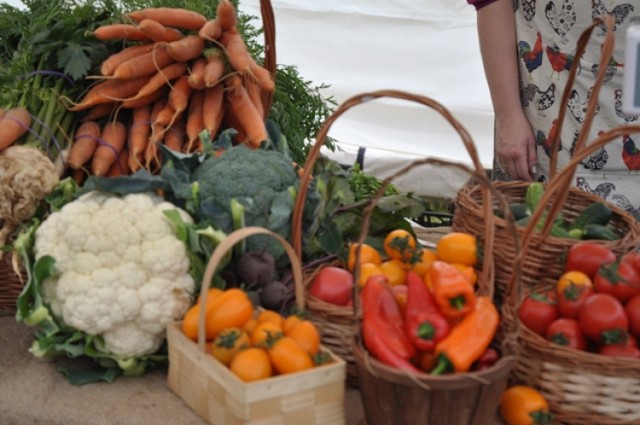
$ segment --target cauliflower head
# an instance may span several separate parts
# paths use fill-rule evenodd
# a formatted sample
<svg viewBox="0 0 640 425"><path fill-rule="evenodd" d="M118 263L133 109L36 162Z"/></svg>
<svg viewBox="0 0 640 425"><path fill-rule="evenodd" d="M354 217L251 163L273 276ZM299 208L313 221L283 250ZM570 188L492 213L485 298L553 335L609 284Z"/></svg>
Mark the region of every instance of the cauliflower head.
<svg viewBox="0 0 640 425"><path fill-rule="evenodd" d="M101 192L90 192L67 204L59 211L53 213L41 224L36 233L34 248L36 260L48 255L54 259L57 273L55 277L45 279L41 285L43 299L54 315L68 325L89 335L101 336L104 341L104 351L123 359L151 354L159 349L165 338L165 328L170 322L181 319L191 305L195 284L189 272L190 264L185 244L177 238L171 222L162 212L167 209L177 209L185 223L192 223L190 215L153 194L141 193L130 194L122 197Z"/></svg>

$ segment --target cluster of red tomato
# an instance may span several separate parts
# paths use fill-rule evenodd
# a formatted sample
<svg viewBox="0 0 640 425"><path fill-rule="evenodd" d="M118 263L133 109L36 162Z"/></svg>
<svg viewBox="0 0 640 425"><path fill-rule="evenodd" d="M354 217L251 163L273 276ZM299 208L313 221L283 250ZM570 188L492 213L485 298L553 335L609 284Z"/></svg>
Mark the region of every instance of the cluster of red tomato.
<svg viewBox="0 0 640 425"><path fill-rule="evenodd" d="M263 309L255 309L246 291L236 288L224 290L213 288L208 292L205 304L205 335L207 342L207 352L227 367L246 383L267 378L274 375L298 372L330 361L328 354L320 350L321 337L318 328L311 322L295 315L285 317L275 311ZM182 329L186 336L195 341L198 337L200 304L198 301L186 314L182 323Z"/></svg>
<svg viewBox="0 0 640 425"><path fill-rule="evenodd" d="M640 252L635 251L627 253L619 257L606 246L585 240L574 245L568 251L565 263L565 272L558 280L555 288L546 291L529 294L523 301L518 310L519 318L525 326L552 342L579 350L595 352L606 355L636 358L640 359L640 349L637 342L640 337Z"/></svg>

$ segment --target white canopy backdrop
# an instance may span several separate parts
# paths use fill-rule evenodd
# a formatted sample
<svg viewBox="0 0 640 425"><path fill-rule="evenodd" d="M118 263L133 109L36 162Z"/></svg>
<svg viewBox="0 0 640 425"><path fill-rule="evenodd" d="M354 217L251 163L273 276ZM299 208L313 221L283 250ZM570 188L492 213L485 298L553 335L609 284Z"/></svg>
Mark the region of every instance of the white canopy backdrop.
<svg viewBox="0 0 640 425"><path fill-rule="evenodd" d="M322 94L333 98L340 103L357 94L384 89L396 89L427 96L444 105L467 129L473 138L484 166L490 167L493 150L493 114L478 47L475 10L463 0L352 0L348 2L336 0L272 0L276 26L276 51L278 64L295 65L305 79L330 85ZM364 165L366 171L383 178L415 159L430 156L470 163L470 159L459 136L447 121L434 111L416 103L385 98L352 108L337 120L328 134L337 140L341 152L322 151L341 162L353 164L359 147L366 147ZM468 175L452 168L420 166L395 182L401 189L428 196L452 198L458 188L468 180ZM240 0L241 11L260 17L259 0Z"/></svg>
<svg viewBox="0 0 640 425"><path fill-rule="evenodd" d="M484 166L489 168L492 158L493 128L493 114L478 47L475 10L463 0L272 0L276 26L276 51L278 64L295 65L304 79L318 85L322 83L329 85L322 93L340 103L357 94L385 89L396 89L430 97L442 104L459 120L472 136ZM337 140L340 150L336 152L322 151L343 164L354 164L359 147L365 147L364 170L383 179L414 159L430 156L470 163L470 158L456 132L438 113L417 103L384 98L351 109L332 126L329 135ZM458 188L468 180L467 174L452 168L421 166L393 182L402 190L433 197L452 198ZM260 18L260 0L240 0L240 10ZM20 5L19 0L8 0L9 4Z"/></svg>

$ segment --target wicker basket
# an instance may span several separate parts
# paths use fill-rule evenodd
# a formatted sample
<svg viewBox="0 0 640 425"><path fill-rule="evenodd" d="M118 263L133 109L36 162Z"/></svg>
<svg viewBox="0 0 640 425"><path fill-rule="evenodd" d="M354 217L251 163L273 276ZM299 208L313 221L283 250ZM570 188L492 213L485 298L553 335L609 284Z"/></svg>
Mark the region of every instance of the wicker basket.
<svg viewBox="0 0 640 425"><path fill-rule="evenodd" d="M458 166L468 172L482 177L486 175L475 146L470 136L464 128L443 105L427 97L396 90L383 90L354 96L341 104L327 120L317 134L315 142L308 154L301 180L299 192L293 212L291 237L292 243L301 260L303 243L302 226L302 215L313 168L322 146L333 123L344 113L352 107L377 99L386 97L414 102L435 110L450 123L460 136L471 158L475 171L461 164L453 164L447 161L434 159L419 160L400 170L384 182L384 188L388 185L391 179L407 172L412 167L427 163L444 166ZM351 344L355 330L359 328L358 318L354 316L351 307L330 304L306 294L306 311L310 314L310 319L322 329L322 337L329 347L348 362L348 382L353 385L357 385L355 361ZM307 286L312 280L313 274L309 274L305 280ZM486 267L485 272L492 273L491 267ZM318 268L326 267L327 263L323 263ZM493 279L491 274L487 279ZM489 196L487 191L484 196ZM491 206L487 201L487 207Z"/></svg>
<svg viewBox="0 0 640 425"><path fill-rule="evenodd" d="M199 334L197 343L186 337L181 330L181 323L174 323L168 327L167 335L169 355L168 387L211 425L270 424L344 424L344 399L346 368L345 362L322 345L321 350L331 356L331 363L297 373L282 375L250 383L244 383L227 367L205 352L205 307L201 304L199 322ZM225 254L238 242L247 237L258 234L271 235L284 247L289 257L297 290L297 303L301 308L304 301L302 295L302 273L300 264L293 249L285 239L265 228L257 227L246 227L230 234L214 251L208 263L203 278L200 298L204 304L211 279Z"/></svg>
<svg viewBox="0 0 640 425"><path fill-rule="evenodd" d="M560 126L563 121L569 96L582 54L594 28L604 23L608 29L602 47L602 56L598 75L584 123L576 143L573 159L555 175L560 128L553 143L549 182L545 186L545 193L526 227L518 227L521 244L531 245L526 258L522 259L522 280L525 287L534 286L541 282L554 283L563 271L562 259L575 240L549 236L553 219L561 214L564 219L572 220L588 205L597 201L607 203L613 212L610 224L620 238L614 241L597 241L619 254L630 251L640 245L640 225L636 219L618 207L593 194L581 190L571 185L574 173L581 161L615 138L627 133L640 132L640 125L629 125L613 129L603 133L593 142L585 147L586 137L588 136L605 70L613 49L613 34L611 16L595 19L593 24L583 33L578 43L576 54L565 89L558 119ZM453 229L479 235L483 232L484 212L481 196L477 186L468 186L458 193L455 202L455 210L459 213L454 216ZM505 233L507 228L504 220L496 219L496 235L503 243L496 246L496 292L503 295L510 282L512 266L516 260L515 247ZM529 182L494 182L494 186L511 202L523 203ZM533 226L546 210L549 217L544 228L538 233Z"/></svg>
<svg viewBox="0 0 640 425"><path fill-rule="evenodd" d="M5 253L0 261L0 314L13 314L17 311L16 301L22 290L24 285L17 273L14 270L12 266L11 253Z"/></svg>

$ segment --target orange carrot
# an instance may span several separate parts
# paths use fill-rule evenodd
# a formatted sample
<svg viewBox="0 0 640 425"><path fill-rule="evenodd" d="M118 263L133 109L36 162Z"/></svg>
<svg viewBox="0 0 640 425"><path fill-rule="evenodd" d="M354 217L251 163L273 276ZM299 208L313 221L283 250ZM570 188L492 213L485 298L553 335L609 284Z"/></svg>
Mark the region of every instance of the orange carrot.
<svg viewBox="0 0 640 425"><path fill-rule="evenodd" d="M150 120L151 122L151 133L144 154L144 166L147 170L152 171L152 167L157 164L157 143L161 143L163 139L166 126L163 122L167 122L171 119L166 117L171 117L173 113L171 109L167 107L167 99L165 98L157 101L152 108Z"/></svg>
<svg viewBox="0 0 640 425"><path fill-rule="evenodd" d="M71 176L74 181L80 186L82 186L82 185L88 176L86 170L83 168L78 168L80 169L71 170Z"/></svg>
<svg viewBox="0 0 640 425"><path fill-rule="evenodd" d="M220 37L220 41L226 50L227 58L229 62L234 69L243 73L250 73L252 64L256 61L251 57L246 44L239 33L235 31L224 31Z"/></svg>
<svg viewBox="0 0 640 425"><path fill-rule="evenodd" d="M235 28L237 24L237 17L236 10L232 2L228 0L220 0L217 7L216 12L216 17L223 31L227 31Z"/></svg>
<svg viewBox="0 0 640 425"><path fill-rule="evenodd" d="M205 46L205 42L204 39L196 35L189 35L179 40L168 43L167 50L168 54L177 62L186 62L201 56Z"/></svg>
<svg viewBox="0 0 640 425"><path fill-rule="evenodd" d="M74 142L71 147L69 152L68 161L69 167L74 170L80 168L86 163L87 163L94 153L97 147L99 138L101 134L101 130L99 124L94 121L87 121L80 124L76 130L74 137Z"/></svg>
<svg viewBox="0 0 640 425"><path fill-rule="evenodd" d="M199 31L198 35L204 39L210 41L217 40L220 35L222 31L222 27L217 19L211 19L204 24Z"/></svg>
<svg viewBox="0 0 640 425"><path fill-rule="evenodd" d="M139 41L145 41L149 39L146 34L134 25L130 24L117 23L113 24L107 24L100 26L90 33L92 35L98 39L104 41L116 40Z"/></svg>
<svg viewBox="0 0 640 425"><path fill-rule="evenodd" d="M16 108L8 109L0 122L0 151L8 147L15 142L29 130L32 122L32 117L26 109L17 106Z"/></svg>
<svg viewBox="0 0 640 425"><path fill-rule="evenodd" d="M216 134L220 127L224 114L224 86L221 84L205 89L204 93L203 108L203 121L204 127L210 134L211 138L215 138Z"/></svg>
<svg viewBox="0 0 640 425"><path fill-rule="evenodd" d="M109 103L116 99L121 99L134 96L147 82L150 76L142 76L122 81L118 80L105 80L95 85L85 94L80 103L74 105L68 109L72 111L79 111L86 110L92 107L100 104Z"/></svg>
<svg viewBox="0 0 640 425"><path fill-rule="evenodd" d="M116 102L110 102L106 103L100 104L89 109L86 114L83 115L80 122L95 121L108 116L116 110L118 106Z"/></svg>
<svg viewBox="0 0 640 425"><path fill-rule="evenodd" d="M121 63L113 72L113 77L117 79L124 80L146 75L152 74L172 63L173 59L169 55L166 49L166 45L156 43L154 48L151 52L145 53Z"/></svg>
<svg viewBox="0 0 640 425"><path fill-rule="evenodd" d="M137 28L151 40L155 42L172 42L182 38L182 34L177 30L166 26L152 19L144 19L138 23Z"/></svg>
<svg viewBox="0 0 640 425"><path fill-rule="evenodd" d="M200 57L195 59L192 63L190 73L188 80L189 84L193 90L200 90L205 88L203 76L205 67L207 63L207 59L204 57Z"/></svg>
<svg viewBox="0 0 640 425"><path fill-rule="evenodd" d="M138 23L144 19L152 19L166 26L190 30L199 30L207 21L206 17L196 12L180 8L158 7L152 7L127 13L127 16Z"/></svg>
<svg viewBox="0 0 640 425"><path fill-rule="evenodd" d="M113 121L107 123L101 132L100 143L96 149L93 156L91 165L92 173L97 176L102 176L106 174L113 163L118 160L120 153L124 148L127 137L127 130L124 124L119 121Z"/></svg>
<svg viewBox="0 0 640 425"><path fill-rule="evenodd" d="M186 125L185 129L187 138L187 144L185 150L187 152L193 152L194 147L198 144L199 134L204 128L203 117L203 112L204 91L200 90L195 90L192 94L189 100L189 104L186 119Z"/></svg>
<svg viewBox="0 0 640 425"><path fill-rule="evenodd" d="M225 63L221 55L220 51L216 50L211 53L207 56L207 63L203 72L203 80L206 87L212 87L219 83L225 72Z"/></svg>
<svg viewBox="0 0 640 425"><path fill-rule="evenodd" d="M132 119L129 127L128 142L128 148L129 152L128 161L128 168L133 171L136 171L143 166L144 153L149 139L151 118L151 106L147 105L132 110Z"/></svg>
<svg viewBox="0 0 640 425"><path fill-rule="evenodd" d="M178 116L184 112L187 108L192 90L188 83L188 75L183 75L177 79L169 94L168 105L174 110L175 114L169 124L171 126Z"/></svg>
<svg viewBox="0 0 640 425"><path fill-rule="evenodd" d="M182 146L184 141L185 133L185 128L184 123L180 122L166 130L163 142L165 146L174 151L178 152L182 152Z"/></svg>
<svg viewBox="0 0 640 425"><path fill-rule="evenodd" d="M237 118L240 124L246 133L248 141L253 148L257 147L268 138L263 118L259 113L251 101L247 92L239 76L235 75L229 80L228 87L227 98L232 111Z"/></svg>
<svg viewBox="0 0 640 425"><path fill-rule="evenodd" d="M236 130L237 134L233 138L233 144L243 144L247 142L247 135L234 112L230 106L228 101L225 101L224 114L222 124L225 128L232 128Z"/></svg>
<svg viewBox="0 0 640 425"><path fill-rule="evenodd" d="M254 62L252 62L249 69L249 73L253 79L262 89L269 92L273 92L275 89L275 83L271 74L268 70Z"/></svg>
<svg viewBox="0 0 640 425"><path fill-rule="evenodd" d="M251 101L258 111L261 116L266 118L264 115L264 109L262 99L262 90L260 86L254 81L253 82L250 78L246 78L244 83L248 94Z"/></svg>
<svg viewBox="0 0 640 425"><path fill-rule="evenodd" d="M143 106L147 106L152 104L162 97L168 93L168 88L169 87L165 86L153 93L136 99L123 101L120 105L121 108L129 109L133 109L138 108Z"/></svg>
<svg viewBox="0 0 640 425"><path fill-rule="evenodd" d="M114 162L107 173L107 177L116 177L130 174L130 170L128 166L128 159L129 155L128 151L125 147L120 154L117 161Z"/></svg>
<svg viewBox="0 0 640 425"><path fill-rule="evenodd" d="M152 51L154 44L150 43L148 44L133 45L111 55L102 62L100 73L104 76L111 76L118 65L129 59L133 58L145 53Z"/></svg>
<svg viewBox="0 0 640 425"><path fill-rule="evenodd" d="M130 101L138 99L145 96L151 95L167 84L186 73L188 66L186 63L175 62L157 71L139 91L135 96L128 99L120 99Z"/></svg>

